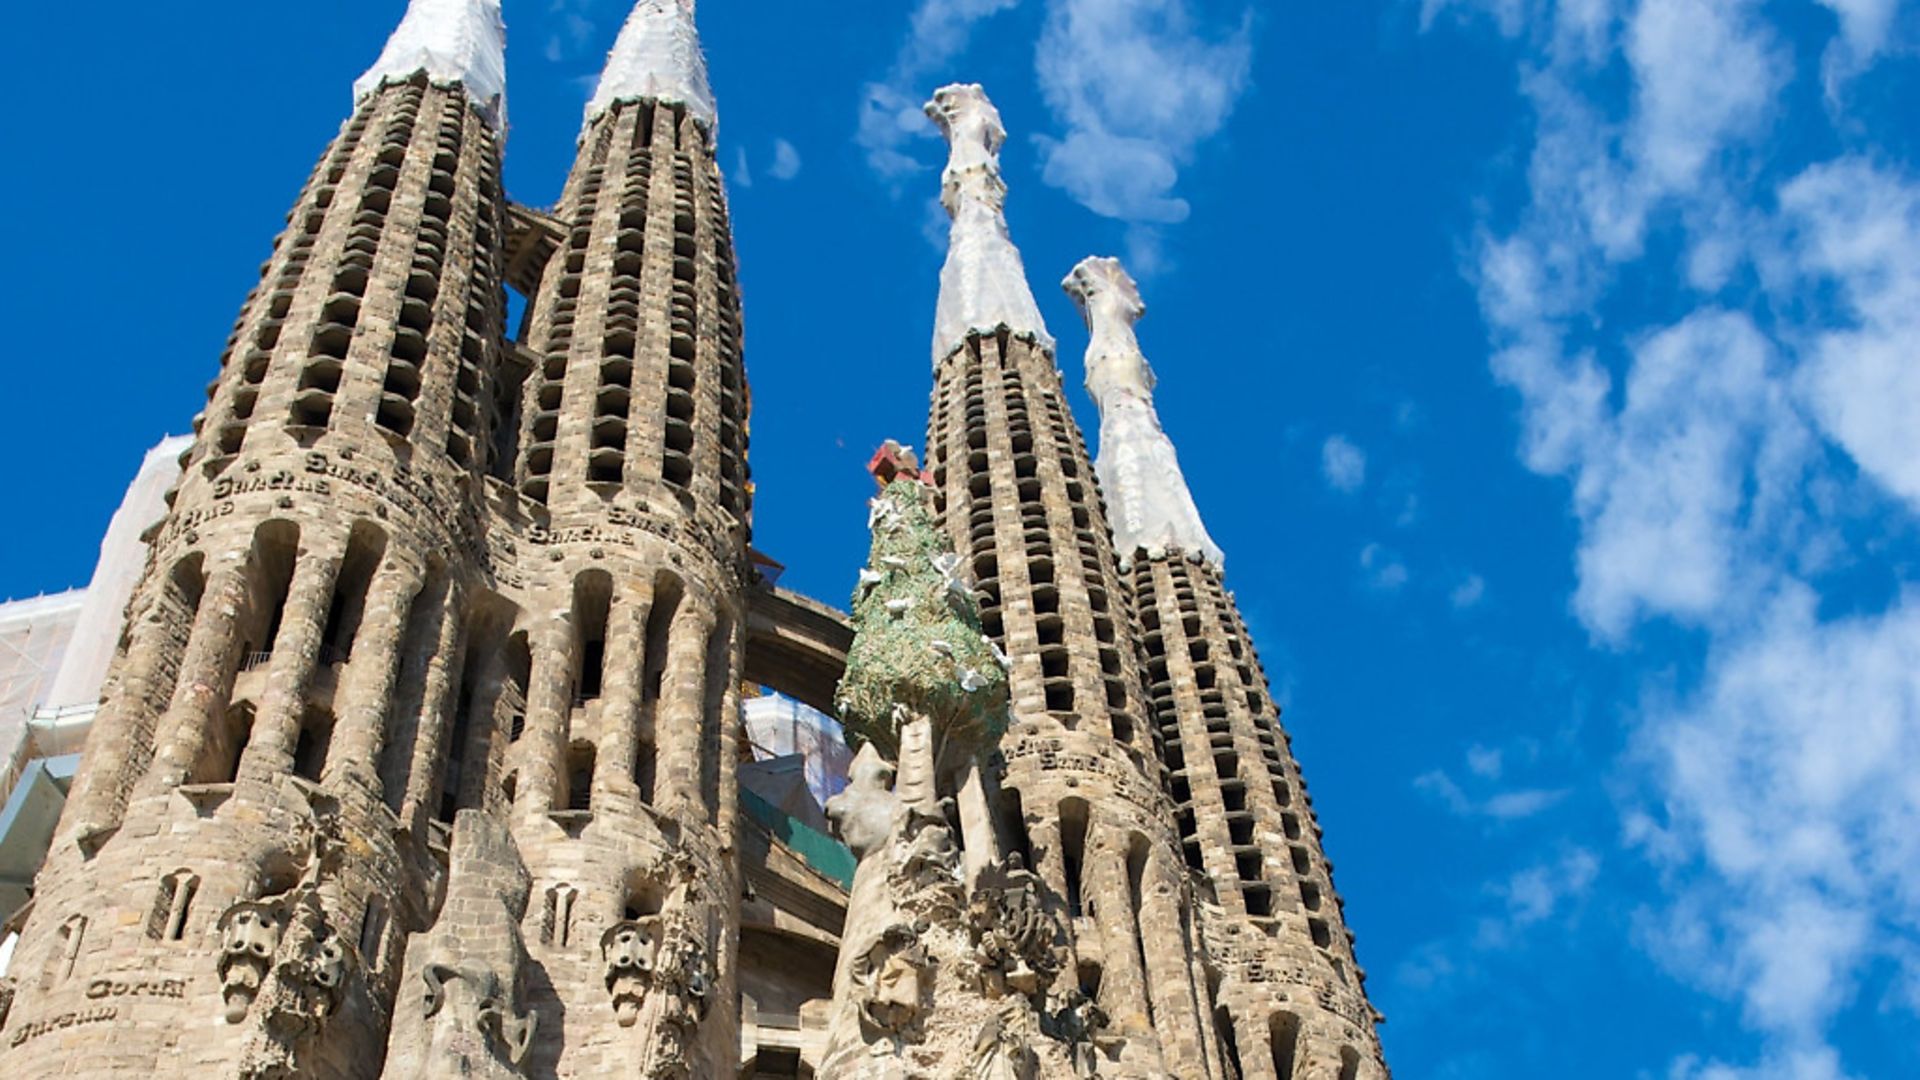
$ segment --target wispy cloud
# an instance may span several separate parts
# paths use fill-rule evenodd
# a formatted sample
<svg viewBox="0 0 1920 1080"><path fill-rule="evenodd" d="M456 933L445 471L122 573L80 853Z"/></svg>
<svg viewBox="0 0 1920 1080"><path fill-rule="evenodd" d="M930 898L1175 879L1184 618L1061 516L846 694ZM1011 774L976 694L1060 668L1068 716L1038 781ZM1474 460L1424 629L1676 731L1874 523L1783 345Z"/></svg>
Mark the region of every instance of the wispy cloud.
<svg viewBox="0 0 1920 1080"><path fill-rule="evenodd" d="M1043 178L1098 215L1125 222L1148 234L1152 226L1184 222L1192 207L1177 191L1181 172L1200 144L1220 132L1248 87L1251 58L1251 12L1227 27L1204 25L1186 0L1051 0L1035 60L1039 84L1061 130L1035 138L1043 155Z"/></svg>
<svg viewBox="0 0 1920 1080"><path fill-rule="evenodd" d="M1410 572L1399 556L1378 543L1369 543L1361 549L1358 560L1364 581L1370 588L1384 592L1396 592L1410 581Z"/></svg>
<svg viewBox="0 0 1920 1080"><path fill-rule="evenodd" d="M1485 17L1517 43L1522 84L1537 119L1522 214L1482 238L1473 269L1492 342L1492 371L1519 399L1524 463L1566 480L1579 528L1573 613L1602 643L1630 650L1649 623L1692 628L1705 651L1697 685L1674 686L1669 668L1650 673L1628 770L1650 797L1629 819L1629 837L1661 867L1668 892L1642 919L1647 948L1683 978L1739 1001L1757 1037L1751 1064L1679 1058L1672 1080L1834 1080L1847 1074L1829 1031L1873 964L1911 953L1920 933L1920 725L1920 588L1908 581L1876 606L1827 583L1830 563L1885 560L1869 546L1910 528L1920 497L1920 381L1911 359L1920 334L1920 182L1864 152L1786 167L1771 134L1792 104L1793 60L1759 0L1579 1L1546 5L1524 0L1426 0L1423 16ZM1822 0L1839 18L1825 74L1855 74L1890 47L1891 0ZM1666 288L1677 307L1646 324L1620 320L1611 298L1630 275L1635 293ZM1848 145L1871 147L1871 135L1830 98ZM1423 786L1445 804L1478 807L1442 775ZM1623 108L1611 83L1624 71L1630 90ZM1897 993L1882 1007L1920 1011Z"/></svg>
<svg viewBox="0 0 1920 1080"><path fill-rule="evenodd" d="M788 181L797 177L802 167L802 159L796 147L785 138L777 138L774 143L773 152L773 160L768 169L768 175L777 180Z"/></svg>
<svg viewBox="0 0 1920 1080"><path fill-rule="evenodd" d="M1497 791L1483 798L1475 798L1445 771L1436 769L1415 777L1414 789L1434 799L1455 816L1463 818L1478 818L1496 822L1509 822L1533 818L1561 803L1571 794L1570 789L1527 788Z"/></svg>
<svg viewBox="0 0 1920 1080"><path fill-rule="evenodd" d="M1367 454L1343 435L1336 434L1326 439L1322 446L1321 463L1322 474L1329 486L1338 491L1350 493L1358 490L1366 482Z"/></svg>
<svg viewBox="0 0 1920 1080"><path fill-rule="evenodd" d="M856 139L872 168L883 177L894 181L932 167L907 151L917 139L937 140L937 133L922 112L922 104L934 87L922 84L940 73L967 48L977 23L989 17L1018 6L1021 0L920 0L909 19L910 30L885 77L863 87Z"/></svg>
<svg viewBox="0 0 1920 1080"><path fill-rule="evenodd" d="M1468 574L1449 592L1449 602L1454 609L1463 611L1476 607L1484 600L1487 585L1479 574Z"/></svg>
<svg viewBox="0 0 1920 1080"><path fill-rule="evenodd" d="M558 63L579 57L594 38L597 28L594 12L598 0L551 0L545 25L548 32L541 51L548 61Z"/></svg>

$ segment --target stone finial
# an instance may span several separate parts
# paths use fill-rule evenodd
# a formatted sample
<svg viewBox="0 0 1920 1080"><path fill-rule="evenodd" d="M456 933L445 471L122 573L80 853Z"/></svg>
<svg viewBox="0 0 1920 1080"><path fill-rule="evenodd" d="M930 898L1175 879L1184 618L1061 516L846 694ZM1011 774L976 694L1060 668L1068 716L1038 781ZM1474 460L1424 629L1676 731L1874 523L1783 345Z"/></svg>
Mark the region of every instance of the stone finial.
<svg viewBox="0 0 1920 1080"><path fill-rule="evenodd" d="M390 82L401 82L423 73L437 86L461 85L497 130L506 126L505 30L499 0L410 0L408 10L375 63L353 84L356 103Z"/></svg>
<svg viewBox="0 0 1920 1080"><path fill-rule="evenodd" d="M695 0L641 0L634 7L611 50L596 89L586 108L586 121L589 125L618 103L648 99L681 104L711 131L717 124L717 112L695 21Z"/></svg>
<svg viewBox="0 0 1920 1080"><path fill-rule="evenodd" d="M1139 549L1154 554L1174 549L1223 567L1224 555L1206 531L1178 461L1176 451L1162 428L1151 398L1156 379L1138 344L1133 325L1146 312L1136 284L1117 259L1092 257L1082 261L1063 282L1063 287L1078 304L1090 329L1086 384L1102 415L1096 469L1109 505L1116 550L1125 563Z"/></svg>
<svg viewBox="0 0 1920 1080"><path fill-rule="evenodd" d="M999 152L1007 134L997 111L978 84L955 84L939 89L925 108L950 143L950 158L942 178L942 202L952 219L948 257L942 270L933 346L935 364L960 347L971 333L992 333L1002 328L1017 336L1030 336L1051 354L1054 346L1029 287L1021 257L1010 239L1004 215L1006 187L1000 172Z"/></svg>

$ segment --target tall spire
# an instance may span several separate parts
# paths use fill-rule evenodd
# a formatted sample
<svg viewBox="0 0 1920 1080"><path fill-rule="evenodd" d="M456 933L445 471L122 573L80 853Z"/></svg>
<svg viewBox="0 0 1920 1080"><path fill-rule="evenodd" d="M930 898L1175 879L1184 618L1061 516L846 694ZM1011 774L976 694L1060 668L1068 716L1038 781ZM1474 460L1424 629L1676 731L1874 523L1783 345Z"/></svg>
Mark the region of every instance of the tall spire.
<svg viewBox="0 0 1920 1080"><path fill-rule="evenodd" d="M411 0L408 10L374 65L353 84L356 103L390 81L403 81L423 71L435 85L460 84L496 128L504 127L506 116L505 30L499 0Z"/></svg>
<svg viewBox="0 0 1920 1080"><path fill-rule="evenodd" d="M1139 548L1154 552L1175 548L1206 559L1217 569L1223 565L1223 553L1207 533L1178 462L1174 446L1162 428L1151 398L1156 379L1140 348L1132 325L1146 312L1137 285L1115 258L1089 257L1076 266L1062 284L1081 309L1091 333L1086 359L1086 387L1098 406L1102 420L1096 471L1112 508L1111 523L1119 556L1128 561Z"/></svg>
<svg viewBox="0 0 1920 1080"><path fill-rule="evenodd" d="M695 0L639 0L624 25L614 45L585 115L588 125L618 102L649 99L682 104L711 130L717 124L717 112L695 23Z"/></svg>
<svg viewBox="0 0 1920 1080"><path fill-rule="evenodd" d="M1054 346L1030 289L1019 252L1010 239L1004 215L1006 186L1000 174L999 151L1007 135L997 111L978 84L952 84L937 91L925 108L950 142L950 160L943 174L942 202L952 219L948 257L942 270L932 354L936 365L975 332L990 333L1003 327L1015 335L1030 335L1051 354Z"/></svg>

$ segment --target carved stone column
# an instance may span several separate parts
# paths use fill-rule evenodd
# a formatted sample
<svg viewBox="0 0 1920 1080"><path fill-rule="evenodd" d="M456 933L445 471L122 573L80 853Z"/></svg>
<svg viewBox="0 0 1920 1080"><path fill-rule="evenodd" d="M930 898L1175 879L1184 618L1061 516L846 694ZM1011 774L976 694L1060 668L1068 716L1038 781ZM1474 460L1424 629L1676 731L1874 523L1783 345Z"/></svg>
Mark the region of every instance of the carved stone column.
<svg viewBox="0 0 1920 1080"><path fill-rule="evenodd" d="M1167 849L1157 846L1150 852L1143 876L1138 916L1149 995L1165 1065L1176 1076L1200 1078L1212 1075L1200 1026L1197 985L1190 981L1189 957L1195 944L1182 918L1180 869Z"/></svg>
<svg viewBox="0 0 1920 1080"><path fill-rule="evenodd" d="M242 756L240 776L248 780L274 777L291 771L301 725L320 664L320 656L327 619L340 568L339 552L317 546L301 552L295 566L279 629L271 646L266 689L257 711L253 737Z"/></svg>
<svg viewBox="0 0 1920 1080"><path fill-rule="evenodd" d="M163 575L146 582L148 596L136 599L128 611L130 644L107 684L88 747L76 775L63 823L75 830L90 830L116 823L123 814L128 789L137 782L148 763L140 759L136 743L150 753L158 724L168 702L158 700L178 645L169 630L168 605L169 582Z"/></svg>
<svg viewBox="0 0 1920 1080"><path fill-rule="evenodd" d="M1029 842L1034 862L1033 871L1044 883L1057 904L1069 895L1062 846L1062 836L1057 811L1046 807L1043 812L1029 820Z"/></svg>
<svg viewBox="0 0 1920 1080"><path fill-rule="evenodd" d="M363 615L336 698L337 736L327 760L322 783L331 788L350 778L377 798L382 792L377 764L387 735L386 726L400 668L400 654L411 606L421 584L419 571L391 552L371 579Z"/></svg>
<svg viewBox="0 0 1920 1080"><path fill-rule="evenodd" d="M562 614L544 619L531 636L531 660L526 717L516 811L537 814L554 810L566 753L572 692L572 654L574 633L570 620Z"/></svg>
<svg viewBox="0 0 1920 1080"><path fill-rule="evenodd" d="M593 800L598 806L605 795L618 792L637 799L639 792L634 777L636 755L639 751L647 622L652 609L653 591L651 579L638 575L631 580L617 583L609 611L603 665L603 689L600 705L603 727L602 743L597 752L601 766L595 770Z"/></svg>
<svg viewBox="0 0 1920 1080"><path fill-rule="evenodd" d="M235 553L232 561L216 569L206 587L183 657L173 699L162 722L155 761L147 779L150 786L166 789L193 781L212 729L228 705L240 657L242 625L246 617L250 590L242 553Z"/></svg>
<svg viewBox="0 0 1920 1080"><path fill-rule="evenodd" d="M463 585L456 578L447 582L439 604L437 633L423 636L419 647L432 652L417 662L423 667L419 722L408 772L397 780L404 785L400 817L419 831L436 809L447 757L459 749L448 747L450 720L457 706L456 673L464 668L468 637Z"/></svg>
<svg viewBox="0 0 1920 1080"><path fill-rule="evenodd" d="M679 802L698 802L700 795L700 748L703 721L708 641L714 622L713 614L689 596L675 616L668 633L667 659L656 723L659 768L657 804L670 807Z"/></svg>
<svg viewBox="0 0 1920 1080"><path fill-rule="evenodd" d="M1131 1038L1150 1037L1149 1006L1126 873L1124 848L1117 846L1124 838L1103 828L1096 822L1090 832L1084 871L1084 894L1100 936L1103 961L1099 1000L1117 1030Z"/></svg>

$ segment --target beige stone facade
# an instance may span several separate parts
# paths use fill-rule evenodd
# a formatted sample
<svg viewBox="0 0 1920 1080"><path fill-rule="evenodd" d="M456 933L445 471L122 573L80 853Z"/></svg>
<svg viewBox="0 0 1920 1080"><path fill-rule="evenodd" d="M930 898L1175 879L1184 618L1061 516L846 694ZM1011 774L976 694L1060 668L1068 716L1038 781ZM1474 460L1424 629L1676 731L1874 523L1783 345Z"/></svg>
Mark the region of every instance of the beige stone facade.
<svg viewBox="0 0 1920 1080"><path fill-rule="evenodd" d="M846 983L864 914L793 833L742 812L743 685L769 685L824 709L845 664L851 631L831 608L774 590L754 568L742 315L712 113L687 0L642 0L621 38L559 205L548 213L510 205L501 187L500 100L471 86L487 62L373 77L312 175L240 316L115 650L94 729L0 992L0 1076L768 1077L853 1075L866 1044L826 1039L836 967ZM919 893L948 906L941 993L974 994L973 951L986 948L991 992L953 1014L990 1021L978 1053L945 1046L938 1075L1373 1078L1385 1071L1312 813L1239 618L1213 567L1164 552L1124 563L1048 337L1035 316L999 213L998 117L974 87L936 99L957 151L946 182L957 225L953 280L1001 290L1015 316L986 321L943 294L941 323L960 328L935 361L925 496L1006 666L1011 726L965 770L898 797L869 755L860 790L912 829L853 846L899 856L958 799L947 855L919 864ZM498 18L493 0L416 0L403 31L431 33L436 19ZM518 334L505 327L507 281L532 297ZM988 256L976 267L960 241L978 226ZM1016 944L994 914L1021 919Z"/></svg>

